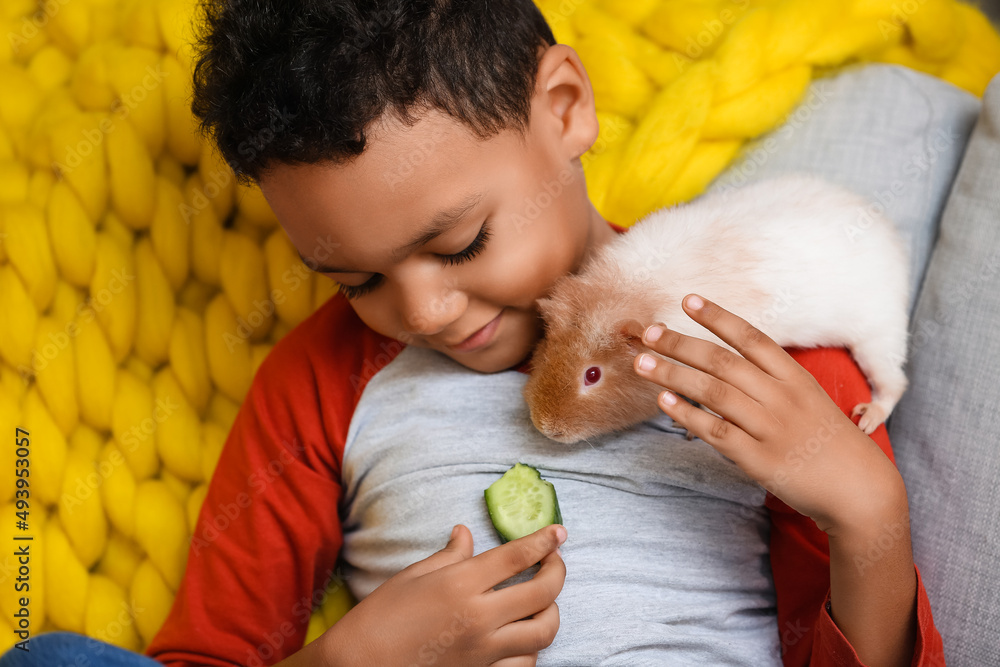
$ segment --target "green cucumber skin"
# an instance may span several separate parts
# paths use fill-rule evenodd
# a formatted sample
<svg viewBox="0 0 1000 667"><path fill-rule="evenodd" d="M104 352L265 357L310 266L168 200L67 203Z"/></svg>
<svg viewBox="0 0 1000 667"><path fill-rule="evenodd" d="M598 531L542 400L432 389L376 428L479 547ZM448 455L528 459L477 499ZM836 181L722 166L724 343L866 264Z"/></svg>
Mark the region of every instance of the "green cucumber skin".
<svg viewBox="0 0 1000 667"><path fill-rule="evenodd" d="M532 466L520 462L503 473L506 474L519 465L530 469L538 478L547 489L551 491L553 507L552 516L552 521L545 524L540 524L536 530L552 524L563 524L563 519L554 486L551 482L542 479L539 471ZM504 544L517 538L505 533L497 524L498 517L494 512L491 506L489 491L492 485L484 491L484 497L490 518L502 544Z"/></svg>

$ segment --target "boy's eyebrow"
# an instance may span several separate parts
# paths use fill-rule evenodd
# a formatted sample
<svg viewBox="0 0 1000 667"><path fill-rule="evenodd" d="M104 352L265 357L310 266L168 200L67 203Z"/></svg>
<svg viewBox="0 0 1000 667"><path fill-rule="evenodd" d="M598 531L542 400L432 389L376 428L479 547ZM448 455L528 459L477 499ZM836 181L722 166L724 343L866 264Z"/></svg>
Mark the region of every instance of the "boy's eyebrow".
<svg viewBox="0 0 1000 667"><path fill-rule="evenodd" d="M468 196L460 203L435 215L425 229L421 232L411 241L392 252L392 260L397 263L421 246L431 241L454 227L479 205L483 198L483 193L473 193ZM322 273L343 273L362 272L356 269L334 267L322 265L317 265L312 270ZM299 252L300 258L308 267L311 261L306 258Z"/></svg>

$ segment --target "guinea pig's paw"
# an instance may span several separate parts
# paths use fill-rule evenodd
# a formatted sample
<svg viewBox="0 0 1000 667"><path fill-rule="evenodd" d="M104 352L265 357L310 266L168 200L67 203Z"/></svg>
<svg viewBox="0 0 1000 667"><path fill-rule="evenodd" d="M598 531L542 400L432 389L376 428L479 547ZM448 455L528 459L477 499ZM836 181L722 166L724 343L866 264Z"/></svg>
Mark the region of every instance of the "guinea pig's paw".
<svg viewBox="0 0 1000 667"><path fill-rule="evenodd" d="M862 403L855 406L852 412L852 418L856 416L861 415L858 425L861 430L869 436L878 426L884 422L888 415L884 407L874 402L872 403Z"/></svg>

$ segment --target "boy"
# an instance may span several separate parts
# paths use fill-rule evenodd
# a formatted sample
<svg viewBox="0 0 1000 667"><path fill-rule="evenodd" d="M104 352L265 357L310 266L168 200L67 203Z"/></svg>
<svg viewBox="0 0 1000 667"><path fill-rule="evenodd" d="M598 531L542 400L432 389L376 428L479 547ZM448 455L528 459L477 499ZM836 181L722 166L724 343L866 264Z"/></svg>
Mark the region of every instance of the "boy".
<svg viewBox="0 0 1000 667"><path fill-rule="evenodd" d="M576 53L556 42L531 0L390 0L374 3L332 1L302 4L223 2L210 9L210 29L196 73L195 110L237 173L256 180L304 261L342 285L338 294L281 341L261 367L228 439L199 517L184 578L170 615L146 654L167 665L468 665L695 664L876 665L943 664L940 642L910 549L905 489L893 465L884 426L868 439L843 413L867 397L867 386L845 350L801 350L790 357L767 339L747 337L746 322L711 303L686 298L688 314L737 347L746 358L717 367L714 346L666 332L646 345L692 366L690 370L635 371L719 412L724 422L681 401L660 406L701 438L688 443L670 420L654 420L589 447L569 449L533 433L518 391L541 329L534 302L617 231L588 201L580 158L598 137L592 89ZM557 488L567 528L557 525L499 547L482 504L482 490L518 459L538 465ZM348 564L347 583L362 601L318 640L300 649L313 600L331 573L339 553ZM890 525L893 546L862 569L855 562ZM541 215L528 220L523 209L548 191ZM274 136L262 134L279 114L292 120ZM823 446L802 456L802 444L820 432ZM238 507L223 528L216 520L224 507ZM456 521L446 548L432 554Z"/></svg>

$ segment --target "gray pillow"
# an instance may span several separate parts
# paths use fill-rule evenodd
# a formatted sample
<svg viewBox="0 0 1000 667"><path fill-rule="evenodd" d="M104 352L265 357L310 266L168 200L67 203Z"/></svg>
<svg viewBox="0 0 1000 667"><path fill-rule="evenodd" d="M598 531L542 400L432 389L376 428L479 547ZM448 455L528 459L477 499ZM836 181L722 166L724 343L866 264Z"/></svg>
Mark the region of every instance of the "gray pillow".
<svg viewBox="0 0 1000 667"><path fill-rule="evenodd" d="M1000 619L1000 445L1000 193L1000 77L996 77L985 92L982 111L948 201L911 326L910 358L907 371L912 383L894 413L889 433L909 495L915 558L928 591L936 623L942 635L949 667L1000 665L1000 642L995 635Z"/></svg>
<svg viewBox="0 0 1000 667"><path fill-rule="evenodd" d="M844 68L836 76L814 80L805 98L780 127L744 147L743 156L713 182L708 191L724 190L780 173L798 171L816 174L849 188L870 199L873 207L883 206L907 242L911 259L910 312L912 316L921 280L935 239L942 211L981 105L977 97L941 80L900 66L869 64Z"/></svg>

